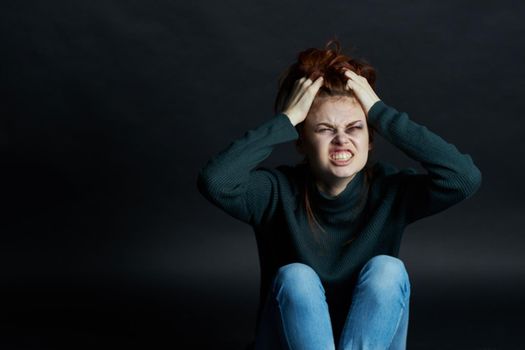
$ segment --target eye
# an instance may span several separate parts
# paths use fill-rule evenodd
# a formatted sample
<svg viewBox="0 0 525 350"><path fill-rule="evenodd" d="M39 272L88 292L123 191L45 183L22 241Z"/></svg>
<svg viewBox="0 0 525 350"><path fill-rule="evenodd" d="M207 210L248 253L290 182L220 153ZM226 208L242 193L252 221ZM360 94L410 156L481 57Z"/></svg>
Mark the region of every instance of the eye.
<svg viewBox="0 0 525 350"><path fill-rule="evenodd" d="M357 126L356 126L346 129L350 131L355 131L355 129L363 129L363 126L359 125Z"/></svg>
<svg viewBox="0 0 525 350"><path fill-rule="evenodd" d="M326 128L321 128L323 129L319 129L318 132L332 131L334 129Z"/></svg>

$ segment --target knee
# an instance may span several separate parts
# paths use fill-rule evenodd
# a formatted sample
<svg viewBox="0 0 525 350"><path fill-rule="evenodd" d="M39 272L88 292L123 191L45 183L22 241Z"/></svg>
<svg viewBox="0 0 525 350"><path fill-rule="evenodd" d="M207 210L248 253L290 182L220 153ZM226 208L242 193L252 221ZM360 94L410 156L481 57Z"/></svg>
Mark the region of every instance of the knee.
<svg viewBox="0 0 525 350"><path fill-rule="evenodd" d="M364 266L360 274L360 279L366 282L367 286L371 288L378 295L385 296L383 295L399 292L407 299L410 295L410 285L409 276L403 261L395 257L387 255L377 255L370 259Z"/></svg>
<svg viewBox="0 0 525 350"><path fill-rule="evenodd" d="M292 296L298 298L305 297L317 291L322 291L324 294L324 290L319 277L315 271L308 265L301 263L290 263L279 268L274 281L273 289L276 296L281 296L285 295L289 297Z"/></svg>

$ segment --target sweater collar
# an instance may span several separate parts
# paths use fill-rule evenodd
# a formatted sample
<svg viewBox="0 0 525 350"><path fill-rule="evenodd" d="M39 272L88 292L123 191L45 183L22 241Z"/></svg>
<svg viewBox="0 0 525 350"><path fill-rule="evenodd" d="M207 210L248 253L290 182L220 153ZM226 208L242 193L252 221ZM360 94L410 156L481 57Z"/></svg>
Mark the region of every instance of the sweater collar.
<svg viewBox="0 0 525 350"><path fill-rule="evenodd" d="M343 191L336 196L331 196L319 190L312 174L310 170L307 177L309 192L312 196L312 206L321 217L325 217L325 221L330 222L335 222L351 220L361 211L362 207L366 201L367 191L364 170L360 170L347 185Z"/></svg>

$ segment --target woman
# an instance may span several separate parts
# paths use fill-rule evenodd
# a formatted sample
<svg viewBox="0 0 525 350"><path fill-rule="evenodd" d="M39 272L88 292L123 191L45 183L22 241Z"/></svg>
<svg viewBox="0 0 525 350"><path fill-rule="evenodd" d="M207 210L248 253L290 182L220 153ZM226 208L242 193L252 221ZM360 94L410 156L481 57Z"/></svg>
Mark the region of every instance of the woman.
<svg viewBox="0 0 525 350"><path fill-rule="evenodd" d="M404 264L397 256L404 227L417 220L437 213L473 195L481 184L481 174L469 155L460 153L456 147L383 102L374 92L375 70L368 63L342 55L338 41L331 40L323 50L311 48L300 53L297 61L287 69L281 79L273 117L235 141L208 162L198 175L198 188L207 199L234 217L251 225L255 232L261 270L260 300L257 316L255 349L336 349L371 349L405 349L409 314L410 282ZM379 161L372 165L368 164L368 153L372 148L375 131L425 168L428 173L419 173L410 167L400 170L388 163ZM272 153L274 145L295 140L298 151L304 155L304 161L294 166L283 165L273 168L257 166Z"/></svg>

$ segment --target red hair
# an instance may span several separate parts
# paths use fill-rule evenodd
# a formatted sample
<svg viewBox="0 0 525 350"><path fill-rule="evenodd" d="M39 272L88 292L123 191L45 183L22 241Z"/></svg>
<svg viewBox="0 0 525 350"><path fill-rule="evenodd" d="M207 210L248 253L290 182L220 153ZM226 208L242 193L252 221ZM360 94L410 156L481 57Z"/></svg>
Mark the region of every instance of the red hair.
<svg viewBox="0 0 525 350"><path fill-rule="evenodd" d="M277 113L281 111L286 100L294 85L295 81L303 77L308 77L314 81L321 75L325 76L322 87L319 89L318 96L353 96L352 90L346 90L345 88L348 78L344 74L343 69L347 68L366 78L370 85L375 88L376 73L374 68L364 60L359 60L341 53L341 47L338 39L332 39L327 42L324 49L310 48L300 52L296 61L282 73L279 79L279 90L274 105L274 112ZM332 44L336 47L333 49L329 49Z"/></svg>

